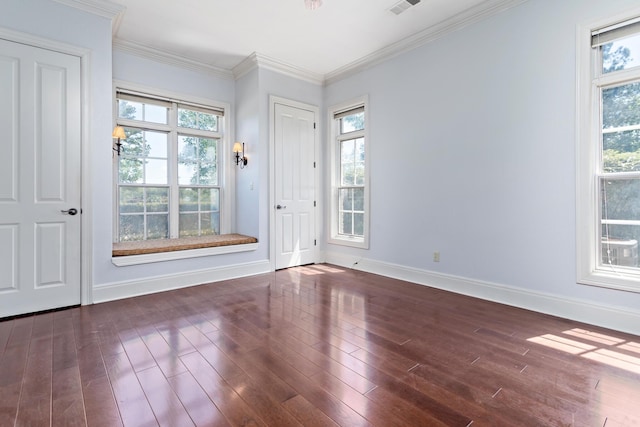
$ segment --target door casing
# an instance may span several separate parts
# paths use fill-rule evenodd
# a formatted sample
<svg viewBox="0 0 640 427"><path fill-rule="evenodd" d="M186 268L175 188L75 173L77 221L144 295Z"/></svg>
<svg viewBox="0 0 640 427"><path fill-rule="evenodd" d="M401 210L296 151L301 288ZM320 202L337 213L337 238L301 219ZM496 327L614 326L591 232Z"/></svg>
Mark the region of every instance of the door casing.
<svg viewBox="0 0 640 427"><path fill-rule="evenodd" d="M92 250L93 246L92 221L92 192L88 185L91 181L91 154L89 118L89 108L91 96L90 86L91 78L91 50L58 41L0 27L0 38L5 40L78 57L80 58L80 115L80 121L81 131L80 135L81 163L81 209L81 221L80 298L81 305L85 305L93 303L92 291L93 287ZM107 143L110 134L104 139Z"/></svg>

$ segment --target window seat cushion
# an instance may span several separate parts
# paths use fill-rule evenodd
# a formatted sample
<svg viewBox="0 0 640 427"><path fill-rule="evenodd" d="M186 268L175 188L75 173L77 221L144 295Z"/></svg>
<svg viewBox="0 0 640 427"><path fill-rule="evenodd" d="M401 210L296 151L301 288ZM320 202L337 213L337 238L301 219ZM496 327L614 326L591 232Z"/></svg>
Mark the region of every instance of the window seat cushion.
<svg viewBox="0 0 640 427"><path fill-rule="evenodd" d="M233 245L237 245L257 243L257 238L238 234L224 234L218 235L172 239L158 239L142 241L113 243L112 257L148 254L196 249Z"/></svg>

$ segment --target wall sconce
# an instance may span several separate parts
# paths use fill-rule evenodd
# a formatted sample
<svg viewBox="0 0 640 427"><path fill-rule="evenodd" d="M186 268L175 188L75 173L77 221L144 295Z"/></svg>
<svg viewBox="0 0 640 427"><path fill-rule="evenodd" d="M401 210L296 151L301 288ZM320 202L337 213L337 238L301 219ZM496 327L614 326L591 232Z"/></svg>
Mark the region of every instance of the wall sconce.
<svg viewBox="0 0 640 427"><path fill-rule="evenodd" d="M240 168L244 168L247 164L248 160L246 156L244 156L245 151L244 147L244 143L236 142L235 142L233 147L233 151L235 154L236 165L240 165Z"/></svg>
<svg viewBox="0 0 640 427"><path fill-rule="evenodd" d="M118 153L117 154L119 157L121 154L121 147L123 144L121 143L121 139L126 139L126 135L123 127L119 126L116 126L113 131L112 136L113 140L117 138L117 142L115 144L116 148L111 148Z"/></svg>

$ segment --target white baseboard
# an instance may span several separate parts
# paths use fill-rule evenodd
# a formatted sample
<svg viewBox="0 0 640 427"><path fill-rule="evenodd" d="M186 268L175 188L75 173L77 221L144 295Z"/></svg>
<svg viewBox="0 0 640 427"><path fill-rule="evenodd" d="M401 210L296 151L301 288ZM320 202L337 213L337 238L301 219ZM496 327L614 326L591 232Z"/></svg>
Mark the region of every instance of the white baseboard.
<svg viewBox="0 0 640 427"><path fill-rule="evenodd" d="M93 288L93 302L97 303L138 296L203 284L267 273L271 271L271 266L269 260L215 268L171 275L160 276L123 282L111 283L97 286Z"/></svg>
<svg viewBox="0 0 640 427"><path fill-rule="evenodd" d="M348 255L330 252L325 252L324 257L327 263L372 273L448 291L521 308L632 334L640 335L640 311L631 311L627 309L598 304L588 301L584 301L551 294L530 291L509 286L449 275Z"/></svg>

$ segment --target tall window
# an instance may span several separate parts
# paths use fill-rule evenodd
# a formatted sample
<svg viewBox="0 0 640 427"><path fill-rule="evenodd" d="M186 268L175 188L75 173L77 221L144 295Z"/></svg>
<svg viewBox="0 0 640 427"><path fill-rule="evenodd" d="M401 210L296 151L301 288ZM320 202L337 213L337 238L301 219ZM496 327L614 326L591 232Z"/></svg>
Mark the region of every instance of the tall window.
<svg viewBox="0 0 640 427"><path fill-rule="evenodd" d="M591 185L585 173L581 178L583 187L591 187L591 204L578 205L579 215L586 205L590 205L593 233L578 229L580 245L590 244L591 251L582 251L583 265L580 275L588 283L640 291L640 265L638 261L638 247L640 240L640 17L631 20L598 28L591 31L591 112L590 143L583 148L591 151L581 157L591 163ZM580 232L591 236L588 242L580 237ZM582 169L586 170L589 166L582 164Z"/></svg>
<svg viewBox="0 0 640 427"><path fill-rule="evenodd" d="M330 242L359 247L368 247L368 180L366 140L365 132L366 128L365 99L363 98L354 103L335 107L330 110L333 133L331 148L332 168L333 172L332 177L331 230Z"/></svg>
<svg viewBox="0 0 640 427"><path fill-rule="evenodd" d="M126 139L121 141L120 155L116 155L117 181L117 232L116 241L133 241L221 234L221 203L222 181L221 153L223 146L223 109L192 104L117 90L117 124L125 129Z"/></svg>

